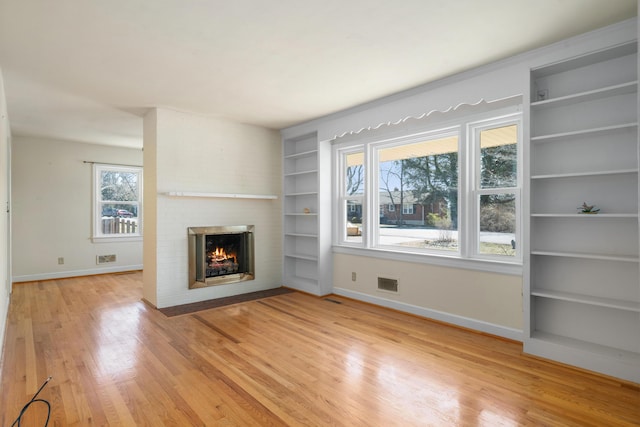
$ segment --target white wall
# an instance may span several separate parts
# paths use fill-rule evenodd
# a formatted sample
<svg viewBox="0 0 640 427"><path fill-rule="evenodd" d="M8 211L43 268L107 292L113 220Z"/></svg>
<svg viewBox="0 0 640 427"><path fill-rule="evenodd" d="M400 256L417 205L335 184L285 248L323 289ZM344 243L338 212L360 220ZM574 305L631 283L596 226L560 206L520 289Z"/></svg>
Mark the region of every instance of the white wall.
<svg viewBox="0 0 640 427"><path fill-rule="evenodd" d="M155 212L150 211L151 204L147 203L145 211L144 280L144 299L160 308L278 287L282 286L281 277L282 255L281 218L282 212L280 200L177 197L166 196L166 192L191 192L281 195L281 146L279 132L224 120L191 115L164 109L154 109L145 118L144 130L145 182L145 200L155 199ZM187 227L194 226L237 225L255 224L255 280L196 289L188 290Z"/></svg>
<svg viewBox="0 0 640 427"><path fill-rule="evenodd" d="M10 133L2 73L0 69L0 366L2 363L2 359L7 318L11 283L10 278L10 268L9 219L9 215L6 209L9 205L10 187L9 177L10 169L9 153L10 143Z"/></svg>
<svg viewBox="0 0 640 427"><path fill-rule="evenodd" d="M333 279L335 293L386 306L411 313L518 340L522 339L522 277L488 272L417 263L389 260L344 254L333 254L334 272ZM389 278L398 280L398 294L377 290L377 277ZM356 281L352 281L352 272L356 272Z"/></svg>
<svg viewBox="0 0 640 427"><path fill-rule="evenodd" d="M14 137L12 145L12 228L13 278L14 282L76 276L142 268L142 242L94 243L90 240L92 232L92 166L85 161L142 165L142 154L140 150L66 141L25 137ZM97 266L96 255L116 254L118 260L111 264ZM58 265L58 257L64 257L64 265Z"/></svg>

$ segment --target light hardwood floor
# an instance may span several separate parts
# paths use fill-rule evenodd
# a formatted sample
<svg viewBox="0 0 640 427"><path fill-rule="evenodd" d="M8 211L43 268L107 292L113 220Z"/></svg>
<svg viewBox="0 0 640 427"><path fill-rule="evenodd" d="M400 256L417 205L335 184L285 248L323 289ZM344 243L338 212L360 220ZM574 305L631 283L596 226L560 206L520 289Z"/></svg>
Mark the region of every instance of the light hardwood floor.
<svg viewBox="0 0 640 427"><path fill-rule="evenodd" d="M509 426L532 425L555 426L631 426L640 424L640 387L522 355L521 345L339 297L317 298L296 292L170 318L141 301L141 272L16 284L11 301L2 368L1 426L9 426L46 377L54 376L39 396L52 403L51 426L216 426ZM32 406L22 425L42 426L43 404Z"/></svg>

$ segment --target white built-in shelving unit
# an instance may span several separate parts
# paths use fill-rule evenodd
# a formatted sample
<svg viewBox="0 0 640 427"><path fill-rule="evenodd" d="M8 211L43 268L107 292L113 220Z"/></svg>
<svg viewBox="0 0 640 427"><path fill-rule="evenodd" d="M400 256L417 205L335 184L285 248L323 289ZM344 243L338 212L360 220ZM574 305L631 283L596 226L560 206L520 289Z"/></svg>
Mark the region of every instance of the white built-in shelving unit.
<svg viewBox="0 0 640 427"><path fill-rule="evenodd" d="M283 212L284 252L283 281L285 286L318 295L324 295L331 292L332 282L330 243L330 200L325 200L330 194L330 188L323 183L331 176L326 173L330 168L328 153L329 145L323 150L319 145L316 133L306 135L293 137L283 139ZM325 168L322 178L319 173L320 168Z"/></svg>
<svg viewBox="0 0 640 427"><path fill-rule="evenodd" d="M528 269L525 282L525 351L534 354L640 383L640 294L638 172L639 167L637 77L637 45L636 41L530 70L531 71L530 133L529 144L529 204ZM577 208L584 202L601 209L598 214L581 214Z"/></svg>

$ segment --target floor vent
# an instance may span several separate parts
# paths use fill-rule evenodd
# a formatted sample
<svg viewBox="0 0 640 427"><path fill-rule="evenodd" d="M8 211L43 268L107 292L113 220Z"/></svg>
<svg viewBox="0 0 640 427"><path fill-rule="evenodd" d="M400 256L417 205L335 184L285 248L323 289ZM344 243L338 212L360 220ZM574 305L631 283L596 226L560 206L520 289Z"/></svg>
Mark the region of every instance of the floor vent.
<svg viewBox="0 0 640 427"><path fill-rule="evenodd" d="M398 281L395 279L393 279L378 277L378 289L393 292L398 292Z"/></svg>
<svg viewBox="0 0 640 427"><path fill-rule="evenodd" d="M332 299L328 298L325 298L325 301L331 302L337 304L342 304L342 302Z"/></svg>
<svg viewBox="0 0 640 427"><path fill-rule="evenodd" d="M116 261L116 256L115 254L111 254L109 255L98 255L97 258L97 264L99 264L112 263Z"/></svg>

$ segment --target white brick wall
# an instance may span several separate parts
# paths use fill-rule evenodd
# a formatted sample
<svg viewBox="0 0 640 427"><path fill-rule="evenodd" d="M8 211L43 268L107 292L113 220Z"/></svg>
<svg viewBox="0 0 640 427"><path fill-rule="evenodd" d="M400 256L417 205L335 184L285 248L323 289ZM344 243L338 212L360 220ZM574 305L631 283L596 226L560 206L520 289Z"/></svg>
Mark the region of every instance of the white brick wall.
<svg viewBox="0 0 640 427"><path fill-rule="evenodd" d="M281 150L279 133L268 129L159 109L157 113L156 163L157 205L155 230L145 229L145 239L151 232L156 234L155 248L145 244L145 269L154 268L156 275L156 302L160 308L278 287L281 286L282 257L281 200L174 197L164 194L168 192L194 192L281 195ZM256 280L192 290L188 289L187 241L187 228L193 226L239 225L255 224ZM151 258L146 251L155 251L155 266L148 265Z"/></svg>

